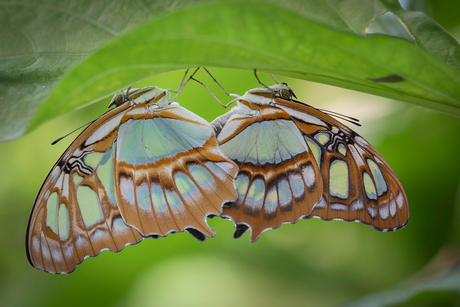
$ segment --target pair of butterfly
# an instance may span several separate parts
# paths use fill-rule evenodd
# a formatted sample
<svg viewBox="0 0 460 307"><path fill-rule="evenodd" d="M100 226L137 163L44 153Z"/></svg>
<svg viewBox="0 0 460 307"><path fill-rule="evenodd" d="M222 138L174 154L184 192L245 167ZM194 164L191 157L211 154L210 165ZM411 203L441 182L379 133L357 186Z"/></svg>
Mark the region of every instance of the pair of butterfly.
<svg viewBox="0 0 460 307"><path fill-rule="evenodd" d="M164 90L154 86L122 91L114 96L109 106L117 106L96 120L81 133L55 164L42 186L32 210L27 232L26 245L28 258L31 265L41 270L54 273L69 273L88 256L95 256L103 250L119 251L129 244L135 244L147 237L158 237L185 230L200 241L216 235L206 222L207 216L218 215L230 219L236 224L235 239L251 228L251 242L256 241L263 231L278 227L282 224L315 217L325 220L335 219L365 223L380 231L393 231L406 225L409 217L408 201L400 181L384 158L363 138L330 116L315 108L294 100L295 95L286 82L252 89L235 99L237 106L211 123L182 107L176 102L170 102L170 89ZM186 85L182 82L178 92Z"/></svg>

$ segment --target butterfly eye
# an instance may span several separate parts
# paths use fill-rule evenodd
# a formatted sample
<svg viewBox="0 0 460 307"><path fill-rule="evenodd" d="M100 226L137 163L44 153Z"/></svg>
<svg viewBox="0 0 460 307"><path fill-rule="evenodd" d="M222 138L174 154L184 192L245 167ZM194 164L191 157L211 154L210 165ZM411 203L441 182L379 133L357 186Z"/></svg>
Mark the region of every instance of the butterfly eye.
<svg viewBox="0 0 460 307"><path fill-rule="evenodd" d="M281 89L280 92L280 97L283 99L287 100L291 100L292 96L291 95L291 91L288 89Z"/></svg>
<svg viewBox="0 0 460 307"><path fill-rule="evenodd" d="M124 91L118 91L113 97L111 101L108 106L108 108L113 107L111 106L116 106L116 107L121 105L122 104L126 101L127 101L127 96Z"/></svg>

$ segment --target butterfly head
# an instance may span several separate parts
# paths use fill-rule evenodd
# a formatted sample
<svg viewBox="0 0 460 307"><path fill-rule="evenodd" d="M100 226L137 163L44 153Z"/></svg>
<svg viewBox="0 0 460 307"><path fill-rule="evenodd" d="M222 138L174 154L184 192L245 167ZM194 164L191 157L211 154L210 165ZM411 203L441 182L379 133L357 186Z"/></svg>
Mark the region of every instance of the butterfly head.
<svg viewBox="0 0 460 307"><path fill-rule="evenodd" d="M281 83L273 85L269 87L275 94L275 95L277 98L281 98L287 100L292 100L293 96L295 98L297 98L293 91L292 90L288 85L287 83L283 82L281 82Z"/></svg>
<svg viewBox="0 0 460 307"><path fill-rule="evenodd" d="M162 89L155 86L148 86L150 87L138 88L134 89L130 87L128 89L119 91L115 94L110 103L109 108L114 105L117 107L129 101L134 105L145 103L149 105L153 105L157 108L164 108L170 104L170 92L175 92L174 90L168 89Z"/></svg>
<svg viewBox="0 0 460 307"><path fill-rule="evenodd" d="M247 92L246 94L248 94L260 96L268 98L281 98L287 100L292 100L292 97L297 98L293 91L292 90L288 85L287 83L283 82L271 86L261 87L253 89Z"/></svg>

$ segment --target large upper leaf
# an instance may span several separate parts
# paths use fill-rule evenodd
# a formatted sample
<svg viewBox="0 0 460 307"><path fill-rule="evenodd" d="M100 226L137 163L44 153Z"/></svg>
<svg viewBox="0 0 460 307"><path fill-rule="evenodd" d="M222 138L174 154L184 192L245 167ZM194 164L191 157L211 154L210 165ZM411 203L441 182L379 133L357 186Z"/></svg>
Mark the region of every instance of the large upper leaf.
<svg viewBox="0 0 460 307"><path fill-rule="evenodd" d="M16 137L53 117L111 95L114 91L156 74L176 69L200 66L233 68L250 70L257 68L262 71L335 85L419 104L460 116L460 74L452 57L446 56L446 48L450 48L449 54L458 54L458 43L440 27L431 27L429 33L416 27L417 21L412 17L413 36L422 37L416 45L398 38L379 35L362 35L371 22L379 15L390 9L395 11L400 9L394 1L335 0L317 1L288 0L271 2L248 1L216 2L187 6L187 1L169 1L175 5L163 6L164 1L153 1L144 8L141 1L104 5L81 1L76 7L71 2L15 6L13 2L4 5L1 36L0 41L8 43L8 48L1 49L0 68L0 111L0 133L4 140ZM88 52L113 37L117 37L82 62L69 73L37 112L38 107L58 79L77 61L87 56ZM444 39L440 47L426 42L433 33ZM137 28L132 27L150 19Z"/></svg>
<svg viewBox="0 0 460 307"><path fill-rule="evenodd" d="M0 1L0 140L12 139L22 135L44 99L51 91L62 75L96 48L147 20L171 10L175 10L191 2L170 0L152 1L133 0L129 1L66 1L52 0L44 1L34 0L18 1Z"/></svg>

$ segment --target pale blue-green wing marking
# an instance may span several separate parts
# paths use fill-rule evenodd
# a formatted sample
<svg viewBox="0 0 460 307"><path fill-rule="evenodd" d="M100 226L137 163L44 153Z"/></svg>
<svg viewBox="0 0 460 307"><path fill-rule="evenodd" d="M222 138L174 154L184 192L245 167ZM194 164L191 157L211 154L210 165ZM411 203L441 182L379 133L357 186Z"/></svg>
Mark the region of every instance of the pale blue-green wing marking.
<svg viewBox="0 0 460 307"><path fill-rule="evenodd" d="M144 155L148 157L148 162L152 162L160 159L164 157L170 157L180 152L183 152L193 148L202 146L211 136L211 132L209 128L198 124L179 120L156 117L151 119L130 120L121 125L117 149L117 156L119 160L134 164L137 157L139 158L140 164L145 164L143 157ZM145 147L145 151L139 149Z"/></svg>
<svg viewBox="0 0 460 307"><path fill-rule="evenodd" d="M182 231L188 227L198 229L208 236L212 236L213 232L207 225L205 217L209 214L219 214L223 200L229 200L228 191L221 192L221 188L229 185L233 188L231 175L222 176L229 167L224 165L207 165L211 162L206 156L207 151L203 146L212 137L212 128L203 119L191 121L154 116L154 117L125 122L120 129L117 147L117 156L119 161L117 172L123 170L124 175L119 177L119 190L121 197L127 205L122 207L121 211L127 223L138 229L145 235L150 235L154 234L165 235L172 231ZM213 157L218 152L218 148L210 148ZM147 167L150 163L155 169L155 173ZM144 181L149 185L149 189L144 187ZM219 169L215 174L210 168ZM226 161L234 170L234 166ZM179 108L169 111L176 112Z"/></svg>
<svg viewBox="0 0 460 307"><path fill-rule="evenodd" d="M121 125L118 135L117 146L117 159L120 161L124 161L128 163L134 164L136 157L136 153L140 144L143 130L143 120L134 120L130 119Z"/></svg>
<svg viewBox="0 0 460 307"><path fill-rule="evenodd" d="M117 205L115 194L114 183L114 151L112 146L102 157L96 171L97 175L105 189L109 199L113 205ZM80 183L76 183L77 186Z"/></svg>
<svg viewBox="0 0 460 307"><path fill-rule="evenodd" d="M166 118L156 118L156 122L167 138L179 144L185 145L184 148L193 147L198 147L203 145L211 136L211 131L209 127L194 123L181 120Z"/></svg>
<svg viewBox="0 0 460 307"><path fill-rule="evenodd" d="M223 144L221 144L221 148L226 154L229 158L235 161L243 162L247 160L254 164L257 162L257 157L256 146L259 130L259 123L254 123L247 127L242 132L238 134L227 142ZM255 150L251 156L250 154L253 148Z"/></svg>
<svg viewBox="0 0 460 307"><path fill-rule="evenodd" d="M232 217L238 225L235 236L239 237L242 233L241 223L252 228L251 240L255 240L264 229L275 228L284 223L289 222L294 223L303 216L307 216L315 203L315 199L305 200L306 195L311 198L320 198L321 186L321 175L307 144L305 139L293 120L269 120L251 123L238 134L223 143L221 147L227 155L241 166L241 170L235 182L238 193L238 200L232 207L224 209L224 215ZM263 212L263 218L257 216ZM309 193L305 193L308 188Z"/></svg>

